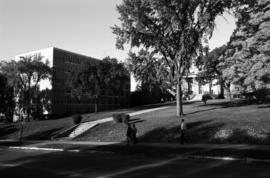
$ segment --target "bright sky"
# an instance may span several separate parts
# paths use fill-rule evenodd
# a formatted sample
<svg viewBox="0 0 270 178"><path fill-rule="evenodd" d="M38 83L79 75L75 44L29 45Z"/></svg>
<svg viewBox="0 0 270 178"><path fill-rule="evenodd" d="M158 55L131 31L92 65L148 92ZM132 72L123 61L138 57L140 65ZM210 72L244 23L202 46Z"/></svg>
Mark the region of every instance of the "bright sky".
<svg viewBox="0 0 270 178"><path fill-rule="evenodd" d="M115 49L115 37L110 28L115 24L119 24L118 13L116 10L116 5L121 3L122 0L0 0L0 60L13 59L15 55L46 48L53 46L74 52L101 59L107 56L115 57L120 60L125 60L128 50L124 51ZM226 13L225 17L218 17L216 21L217 25L213 37L209 43L210 49L223 45L227 42L235 26L235 19Z"/></svg>

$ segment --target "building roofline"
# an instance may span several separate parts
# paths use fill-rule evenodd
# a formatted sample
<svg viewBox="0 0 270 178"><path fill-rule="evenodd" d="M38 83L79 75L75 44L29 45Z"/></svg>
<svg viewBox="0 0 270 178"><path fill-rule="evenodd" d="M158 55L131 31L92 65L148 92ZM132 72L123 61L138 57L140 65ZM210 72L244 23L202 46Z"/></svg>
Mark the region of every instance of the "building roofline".
<svg viewBox="0 0 270 178"><path fill-rule="evenodd" d="M53 49L55 47L47 47L49 48L45 48L36 50L30 51L23 53L15 55L15 59L17 56L24 56L32 53L39 52L43 50Z"/></svg>
<svg viewBox="0 0 270 178"><path fill-rule="evenodd" d="M55 50L61 51L65 52L77 55L84 57L91 58L92 59L99 60L99 61L101 60L90 56L89 56L75 52L70 51L56 47L52 47L54 51Z"/></svg>
<svg viewBox="0 0 270 178"><path fill-rule="evenodd" d="M101 61L100 60L100 59L89 56L82 54L76 52L70 51L63 49L53 46L50 47L37 50L35 50L23 53L16 55L15 56L15 57L20 56L21 56L37 52L44 50L51 49L54 51L55 50L61 51L72 54L78 55L84 57L93 59Z"/></svg>

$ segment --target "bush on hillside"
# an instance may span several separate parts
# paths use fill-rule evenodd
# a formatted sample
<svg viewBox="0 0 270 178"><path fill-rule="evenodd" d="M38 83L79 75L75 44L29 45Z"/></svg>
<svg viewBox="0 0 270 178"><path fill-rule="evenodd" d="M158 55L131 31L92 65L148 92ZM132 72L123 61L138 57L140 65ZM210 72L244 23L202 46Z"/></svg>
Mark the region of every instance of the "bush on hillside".
<svg viewBox="0 0 270 178"><path fill-rule="evenodd" d="M81 123L82 117L80 114L76 114L72 116L72 117L74 124L78 124Z"/></svg>
<svg viewBox="0 0 270 178"><path fill-rule="evenodd" d="M128 124L130 116L128 114L122 113L114 113L112 117L113 117L113 120L117 123L123 123Z"/></svg>
<svg viewBox="0 0 270 178"><path fill-rule="evenodd" d="M208 93L204 93L202 96L202 100L206 105L207 100L212 99L213 99L211 95Z"/></svg>

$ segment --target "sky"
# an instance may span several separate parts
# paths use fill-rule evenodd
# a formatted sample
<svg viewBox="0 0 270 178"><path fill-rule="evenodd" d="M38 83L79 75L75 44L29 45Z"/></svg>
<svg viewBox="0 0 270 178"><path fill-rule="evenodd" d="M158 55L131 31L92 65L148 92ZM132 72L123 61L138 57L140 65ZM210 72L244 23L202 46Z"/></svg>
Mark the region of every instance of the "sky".
<svg viewBox="0 0 270 178"><path fill-rule="evenodd" d="M116 5L121 3L123 0L0 0L0 60L5 60L14 59L15 55L46 48L53 46L70 51L101 59L107 56L114 57L122 61L126 60L128 49L123 51L115 48L115 36L112 32L111 27L115 24L121 24L118 19L119 15L116 9ZM226 13L223 17L217 17L216 22L217 25L212 38L209 42L210 50L227 43L235 26L235 19Z"/></svg>

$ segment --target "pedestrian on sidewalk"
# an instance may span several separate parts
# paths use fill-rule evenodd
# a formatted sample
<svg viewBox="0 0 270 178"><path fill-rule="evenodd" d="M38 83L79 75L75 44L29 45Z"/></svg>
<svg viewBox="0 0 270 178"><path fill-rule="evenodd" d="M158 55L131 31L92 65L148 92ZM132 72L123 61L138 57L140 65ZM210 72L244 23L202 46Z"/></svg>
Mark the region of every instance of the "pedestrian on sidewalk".
<svg viewBox="0 0 270 178"><path fill-rule="evenodd" d="M132 133L132 129L130 124L128 122L127 126L128 126L127 130L126 135L127 144L130 145L128 144L132 143L132 137L131 139Z"/></svg>
<svg viewBox="0 0 270 178"><path fill-rule="evenodd" d="M132 130L131 135L131 140L132 144L136 144L137 143L137 139L136 135L137 133L137 129L135 125L135 124L134 122L131 126Z"/></svg>
<svg viewBox="0 0 270 178"><path fill-rule="evenodd" d="M180 135L181 133L180 137L180 141L182 145L186 142L187 144L187 140L185 135L186 133L186 125L184 119L181 120L180 131Z"/></svg>

